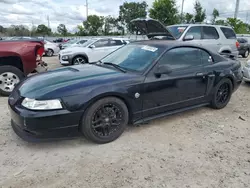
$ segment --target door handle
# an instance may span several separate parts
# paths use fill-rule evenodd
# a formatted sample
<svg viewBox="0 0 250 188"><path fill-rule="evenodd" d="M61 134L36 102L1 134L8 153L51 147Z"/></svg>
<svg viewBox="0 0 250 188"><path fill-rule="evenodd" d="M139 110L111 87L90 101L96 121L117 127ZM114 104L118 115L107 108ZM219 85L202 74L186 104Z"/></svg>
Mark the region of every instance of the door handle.
<svg viewBox="0 0 250 188"><path fill-rule="evenodd" d="M197 73L196 76L204 76L204 74L202 73Z"/></svg>

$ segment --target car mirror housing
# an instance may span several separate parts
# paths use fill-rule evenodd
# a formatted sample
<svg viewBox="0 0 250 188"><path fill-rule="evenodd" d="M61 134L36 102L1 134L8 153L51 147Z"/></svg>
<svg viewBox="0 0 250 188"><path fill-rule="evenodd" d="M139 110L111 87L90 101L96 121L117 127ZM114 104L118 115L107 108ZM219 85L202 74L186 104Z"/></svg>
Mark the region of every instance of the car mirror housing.
<svg viewBox="0 0 250 188"><path fill-rule="evenodd" d="M188 35L184 37L184 41L189 41L194 40L194 36L192 35Z"/></svg>
<svg viewBox="0 0 250 188"><path fill-rule="evenodd" d="M156 68L158 69L155 71L155 76L158 77L159 77L163 74L168 74L172 72L172 69L167 65L160 65Z"/></svg>
<svg viewBox="0 0 250 188"><path fill-rule="evenodd" d="M89 48L91 48L91 49L96 47L94 46L96 45L90 45Z"/></svg>

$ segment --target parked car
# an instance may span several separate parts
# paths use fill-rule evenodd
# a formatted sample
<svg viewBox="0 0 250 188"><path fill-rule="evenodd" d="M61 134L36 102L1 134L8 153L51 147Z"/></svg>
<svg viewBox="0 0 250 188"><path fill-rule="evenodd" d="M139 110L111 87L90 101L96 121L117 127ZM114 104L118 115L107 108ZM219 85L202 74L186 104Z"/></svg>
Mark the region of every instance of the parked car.
<svg viewBox="0 0 250 188"><path fill-rule="evenodd" d="M239 38L237 39L239 43L240 44L238 48L239 52L239 56L240 55L245 58L247 58L249 56L250 48L250 42L249 44L248 39L244 38Z"/></svg>
<svg viewBox="0 0 250 188"><path fill-rule="evenodd" d="M232 94L239 86L242 80L241 62L223 57L200 46L168 40L146 40L128 44L109 54L98 62L62 68L42 74L39 74L27 79L16 87L9 99L9 103L13 129L22 138L28 141L80 135L81 132L88 139L98 143L106 143L117 139L123 132L127 124L137 124L157 118L195 108L208 105L216 109L224 108L230 100ZM172 35L165 33L166 38ZM147 34L153 37L153 32Z"/></svg>
<svg viewBox="0 0 250 188"><path fill-rule="evenodd" d="M58 43L63 43L64 41L64 39L63 38L60 38L53 40L53 42Z"/></svg>
<svg viewBox="0 0 250 188"><path fill-rule="evenodd" d="M249 59L243 68L243 80L246 82L250 83L250 61Z"/></svg>
<svg viewBox="0 0 250 188"><path fill-rule="evenodd" d="M36 71L41 72L47 70L46 64L42 60L42 55L44 51L44 44L39 40L10 40L8 41L4 40L0 42L0 94L3 95L8 96L12 91L16 85L30 73Z"/></svg>
<svg viewBox="0 0 250 188"><path fill-rule="evenodd" d="M233 54L236 58L239 54L238 49L239 43L236 38L236 35L233 29L230 27L218 25L198 24L189 24L173 25L166 28L159 21L152 19L136 19L132 21L139 28L142 33L149 32L146 30L150 30L150 32L155 32L159 34L162 32L167 33L165 32L170 32L177 41L184 41L193 44L199 45L204 47L212 51L220 53L228 53ZM157 27L154 26L157 25Z"/></svg>
<svg viewBox="0 0 250 188"><path fill-rule="evenodd" d="M45 46L44 44L45 48L45 55L50 57L54 55L58 55L60 51L60 48L58 44L56 43L51 42L47 40L44 40Z"/></svg>
<svg viewBox="0 0 250 188"><path fill-rule="evenodd" d="M88 39L83 39L79 40L70 40L67 42L63 44L62 43L61 50L62 50L69 47L81 47L84 43L88 41Z"/></svg>
<svg viewBox="0 0 250 188"><path fill-rule="evenodd" d="M83 64L85 63L97 61L112 52L124 45L128 43L127 42L120 38L95 38L89 40L83 44L79 47L70 47L60 51L59 55L60 63L63 65L74 65Z"/></svg>

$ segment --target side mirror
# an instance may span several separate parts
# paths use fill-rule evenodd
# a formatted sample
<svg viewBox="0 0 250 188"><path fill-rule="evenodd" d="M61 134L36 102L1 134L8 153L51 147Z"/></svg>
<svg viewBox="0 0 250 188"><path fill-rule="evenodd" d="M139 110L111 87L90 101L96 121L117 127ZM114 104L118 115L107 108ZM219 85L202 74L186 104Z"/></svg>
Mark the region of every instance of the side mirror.
<svg viewBox="0 0 250 188"><path fill-rule="evenodd" d="M157 69L154 74L155 74L156 77L159 77L163 74L168 74L172 72L172 70L169 66L165 65L159 65L157 68Z"/></svg>
<svg viewBox="0 0 250 188"><path fill-rule="evenodd" d="M93 49L94 47L95 49L95 45L90 45L89 48Z"/></svg>
<svg viewBox="0 0 250 188"><path fill-rule="evenodd" d="M184 41L189 41L194 40L194 36L192 35L188 35L184 37Z"/></svg>

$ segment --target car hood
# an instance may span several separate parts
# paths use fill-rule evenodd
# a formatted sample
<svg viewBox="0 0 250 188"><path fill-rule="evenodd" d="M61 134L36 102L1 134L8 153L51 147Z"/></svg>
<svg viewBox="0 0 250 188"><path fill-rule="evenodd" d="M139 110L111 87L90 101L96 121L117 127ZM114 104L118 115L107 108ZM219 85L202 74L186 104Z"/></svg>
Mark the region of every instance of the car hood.
<svg viewBox="0 0 250 188"><path fill-rule="evenodd" d="M94 65L87 64L85 65L80 65L69 67L56 69L56 70L43 73L32 76L28 78L17 86L17 89L22 97L25 97L33 99L45 99L43 100L54 98L58 98L72 95L76 95L82 93L84 89L89 89L98 85L113 84L123 80L125 81L137 76L136 74L126 73L103 67Z"/></svg>
<svg viewBox="0 0 250 188"><path fill-rule="evenodd" d="M175 39L175 38L167 28L160 22L156 20L152 19L144 19L138 18L131 21L131 23L135 25L138 30L143 34L147 35L148 38L151 38L157 36L164 36L171 39Z"/></svg>
<svg viewBox="0 0 250 188"><path fill-rule="evenodd" d="M83 47L72 47L70 46L65 49L60 51L60 54L64 55L62 54L66 53L64 54L69 54L65 52L68 52L73 53L82 52L86 52L90 50L89 48Z"/></svg>

